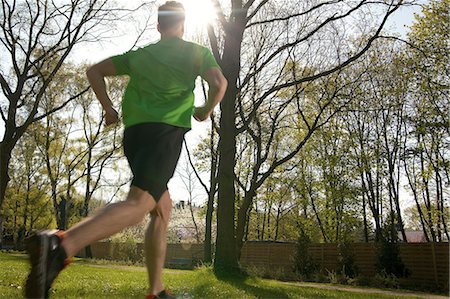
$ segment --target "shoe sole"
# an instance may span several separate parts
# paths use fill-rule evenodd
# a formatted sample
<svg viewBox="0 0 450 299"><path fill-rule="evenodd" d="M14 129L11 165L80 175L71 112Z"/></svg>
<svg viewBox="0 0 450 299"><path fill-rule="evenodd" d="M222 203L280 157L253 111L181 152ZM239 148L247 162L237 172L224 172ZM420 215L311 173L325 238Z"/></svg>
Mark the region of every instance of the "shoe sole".
<svg viewBox="0 0 450 299"><path fill-rule="evenodd" d="M26 247L30 257L31 271L27 279L25 292L26 298L45 298L46 289L47 261L47 255L49 243L48 240L48 236L46 232L44 232L31 236L26 242Z"/></svg>

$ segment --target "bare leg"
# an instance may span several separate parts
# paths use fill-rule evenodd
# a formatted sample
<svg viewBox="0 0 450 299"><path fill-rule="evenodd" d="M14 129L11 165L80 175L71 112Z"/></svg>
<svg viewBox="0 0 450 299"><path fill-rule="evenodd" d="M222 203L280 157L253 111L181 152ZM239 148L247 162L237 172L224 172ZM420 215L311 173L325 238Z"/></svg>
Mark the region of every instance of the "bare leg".
<svg viewBox="0 0 450 299"><path fill-rule="evenodd" d="M166 235L172 207L172 203L169 192L167 190L162 196L156 207L151 213L151 221L147 229L145 237L145 253L147 269L149 277L150 289L150 294L157 294L164 289L162 281L162 270L164 265L167 245Z"/></svg>
<svg viewBox="0 0 450 299"><path fill-rule="evenodd" d="M121 231L127 227L140 223L148 212L156 208L156 203L152 196L147 192L137 187L132 186L125 201L113 203L103 208L99 213L80 222L65 232L65 238L62 244L68 257L72 257L78 252L86 246L96 241L103 239Z"/></svg>

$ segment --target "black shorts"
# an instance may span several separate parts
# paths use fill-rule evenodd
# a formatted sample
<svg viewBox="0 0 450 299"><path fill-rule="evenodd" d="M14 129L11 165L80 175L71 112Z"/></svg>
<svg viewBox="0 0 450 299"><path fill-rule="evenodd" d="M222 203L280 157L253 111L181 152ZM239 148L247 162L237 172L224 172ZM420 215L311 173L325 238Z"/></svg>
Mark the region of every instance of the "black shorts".
<svg viewBox="0 0 450 299"><path fill-rule="evenodd" d="M145 123L131 126L125 129L123 140L124 152L126 156L133 174L133 179L131 185L138 187L148 192L158 202L164 192L168 189L167 184L173 175L181 152L184 136L188 129L161 123Z"/></svg>

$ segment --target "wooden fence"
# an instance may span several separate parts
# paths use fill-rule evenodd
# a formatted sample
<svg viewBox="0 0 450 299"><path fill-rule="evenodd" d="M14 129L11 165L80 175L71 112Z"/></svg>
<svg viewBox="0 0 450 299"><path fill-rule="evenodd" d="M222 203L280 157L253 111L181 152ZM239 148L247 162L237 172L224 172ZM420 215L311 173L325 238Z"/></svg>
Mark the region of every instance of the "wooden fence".
<svg viewBox="0 0 450 299"><path fill-rule="evenodd" d="M449 287L449 243L400 243L400 253L402 260L410 274L408 281L414 283L430 285L434 284ZM294 274L294 259L296 248L296 243L272 242L246 242L242 249L240 262L243 267L255 266L282 272L288 277ZM143 244L122 244L99 242L92 245L92 253L95 258L112 259L127 259L137 261L142 260L143 254ZM359 275L370 277L376 274L377 249L375 243L352 243L351 250ZM329 271L339 272L339 248L337 244L311 244L308 252L314 261L325 274ZM168 244L166 259L166 266L175 259L189 259L193 261L201 260L203 256L203 244ZM84 256L83 251L78 256Z"/></svg>
<svg viewBox="0 0 450 299"><path fill-rule="evenodd" d="M408 281L412 283L427 284L434 284L448 287L449 283L449 243L400 243L400 255L402 260L409 272ZM244 266L259 266L281 271L288 274L293 272L293 266L296 247L296 243L252 242L247 242L244 246L241 255L241 264ZM377 249L375 243L352 243L351 248L355 264L360 275L370 277L376 275ZM312 244L309 248L308 252L314 261L325 274L328 271L340 271L339 266L340 251L337 244Z"/></svg>

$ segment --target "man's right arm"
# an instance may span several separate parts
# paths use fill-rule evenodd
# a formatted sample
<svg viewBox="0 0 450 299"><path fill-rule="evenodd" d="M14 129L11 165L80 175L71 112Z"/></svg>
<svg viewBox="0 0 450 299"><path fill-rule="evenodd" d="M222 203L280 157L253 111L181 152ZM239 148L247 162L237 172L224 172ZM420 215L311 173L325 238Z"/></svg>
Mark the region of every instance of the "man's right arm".
<svg viewBox="0 0 450 299"><path fill-rule="evenodd" d="M204 106L199 107L195 107L194 114L194 118L198 121L203 121L209 118L217 104L221 102L225 94L227 86L227 81L218 67L212 67L204 71L202 78L206 80L209 86L208 97L207 101Z"/></svg>
<svg viewBox="0 0 450 299"><path fill-rule="evenodd" d="M90 84L97 98L100 102L105 112L105 121L106 125L114 124L118 122L118 115L117 111L113 107L113 105L108 95L106 88L105 77L110 76L116 75L116 69L111 59L109 58L91 66L86 73Z"/></svg>

